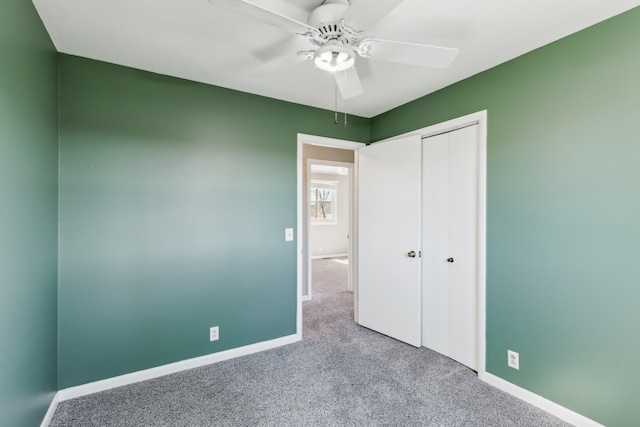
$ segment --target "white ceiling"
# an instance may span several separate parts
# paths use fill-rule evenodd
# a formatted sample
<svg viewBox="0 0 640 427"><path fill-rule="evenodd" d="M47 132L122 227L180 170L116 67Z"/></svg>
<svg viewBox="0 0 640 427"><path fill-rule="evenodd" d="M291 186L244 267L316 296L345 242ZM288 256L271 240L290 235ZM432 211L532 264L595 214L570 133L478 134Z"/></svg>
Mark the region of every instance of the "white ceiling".
<svg viewBox="0 0 640 427"><path fill-rule="evenodd" d="M312 62L301 62L259 77L251 72L262 64L261 58L277 49L285 50L293 41L292 52L311 44L279 29L213 6L203 0L33 0L57 48L61 52L303 104L332 110L334 106L334 80L328 73L315 68ZM338 104L338 110L365 117L372 117L485 70L596 23L640 5L639 0L405 0L369 31L395 40L458 48L461 53L446 71L358 58L357 66L365 94ZM311 10L322 4L322 0L252 0L257 4L304 22Z"/></svg>

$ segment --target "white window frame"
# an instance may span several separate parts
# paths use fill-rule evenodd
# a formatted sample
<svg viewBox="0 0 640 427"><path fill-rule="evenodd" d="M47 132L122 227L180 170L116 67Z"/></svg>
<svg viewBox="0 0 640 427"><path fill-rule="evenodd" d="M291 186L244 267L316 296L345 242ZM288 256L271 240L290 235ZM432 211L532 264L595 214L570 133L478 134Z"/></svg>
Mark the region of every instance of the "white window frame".
<svg viewBox="0 0 640 427"><path fill-rule="evenodd" d="M311 225L336 225L338 221L338 187L339 181L318 179L312 179L310 180L309 203L309 216ZM322 220L311 216L312 209L311 206L311 198L315 188L326 189L331 191L331 199L330 201L332 218L327 220Z"/></svg>

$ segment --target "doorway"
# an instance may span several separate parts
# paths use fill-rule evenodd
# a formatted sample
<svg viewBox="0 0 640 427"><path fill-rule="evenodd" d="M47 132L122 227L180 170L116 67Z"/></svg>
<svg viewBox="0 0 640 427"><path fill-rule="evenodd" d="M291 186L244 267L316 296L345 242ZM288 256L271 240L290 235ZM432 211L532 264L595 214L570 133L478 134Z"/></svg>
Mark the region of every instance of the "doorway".
<svg viewBox="0 0 640 427"><path fill-rule="evenodd" d="M307 213L306 222L308 241L308 280L305 301L313 298L317 285L330 287L335 290L354 291L350 278L349 261L351 257L351 247L350 242L352 223L353 200L351 196L353 169L354 162L338 162L308 158L306 187ZM326 157L344 157L353 160L353 152L336 152L334 148L321 148Z"/></svg>
<svg viewBox="0 0 640 427"><path fill-rule="evenodd" d="M298 296L297 319L297 335L302 336L302 302L312 297L312 288L311 284L312 272L312 249L310 245L309 219L310 199L309 195L310 185L310 166L314 164L321 166L342 167L348 169L349 185L348 192L350 196L349 207L349 227L347 253L349 257L348 268L348 283L353 289L355 297L357 290L357 286L353 286L357 281L356 273L357 259L357 233L356 220L357 206L351 202L357 198L357 149L365 145L361 143L302 134L298 134L297 165L297 228L298 232L297 247L297 292ZM329 247L323 245L322 250L325 255L342 255L339 253L332 253ZM354 307L354 315L357 322L357 307ZM323 181L338 181L330 178ZM330 183L319 183L319 187Z"/></svg>

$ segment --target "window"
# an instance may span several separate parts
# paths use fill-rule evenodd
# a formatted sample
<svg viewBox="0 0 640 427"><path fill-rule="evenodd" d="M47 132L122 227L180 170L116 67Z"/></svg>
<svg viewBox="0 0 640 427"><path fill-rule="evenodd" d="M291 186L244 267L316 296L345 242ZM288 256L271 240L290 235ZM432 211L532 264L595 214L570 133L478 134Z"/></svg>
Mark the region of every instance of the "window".
<svg viewBox="0 0 640 427"><path fill-rule="evenodd" d="M337 198L337 181L313 180L312 179L310 193L310 215L312 224L337 224L337 208L336 204Z"/></svg>

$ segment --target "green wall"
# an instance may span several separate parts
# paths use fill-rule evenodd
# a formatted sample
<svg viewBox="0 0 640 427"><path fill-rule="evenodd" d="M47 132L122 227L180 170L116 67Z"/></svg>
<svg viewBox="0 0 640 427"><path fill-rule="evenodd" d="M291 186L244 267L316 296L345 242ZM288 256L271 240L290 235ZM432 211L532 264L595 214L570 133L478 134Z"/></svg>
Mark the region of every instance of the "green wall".
<svg viewBox="0 0 640 427"><path fill-rule="evenodd" d="M640 253L640 49L640 7L509 62L372 119L372 140L378 140L477 111L488 109L487 292L487 371L609 426L633 426L640 420L640 376L636 367L640 350L640 309L640 263L637 258ZM520 371L507 368L506 349L520 352Z"/></svg>
<svg viewBox="0 0 640 427"><path fill-rule="evenodd" d="M362 141L377 140L484 109L489 111L488 182L487 364L488 371L609 426L632 426L639 418L640 379L635 369L640 340L637 335L640 267L634 256L640 252L640 200L635 183L640 182L639 57L640 9L636 9L433 94L371 119L352 118L347 129L333 125L330 112L56 53L30 2L7 0L0 7L0 359L0 425L21 427L40 424L54 390L295 333L295 243L284 243L283 228L295 225L296 132ZM506 348L520 351L521 371L506 368ZM208 343L208 327L221 326L221 341ZM58 59L62 66L58 88ZM58 252L58 201L60 205Z"/></svg>
<svg viewBox="0 0 640 427"><path fill-rule="evenodd" d="M362 141L369 141L369 120L353 117L347 128L334 125L331 112L70 56L61 56L60 221L60 320L59 387L63 388L296 333L296 244L284 242L284 228L296 226L296 156L298 132ZM220 341L209 343L208 327L220 325Z"/></svg>
<svg viewBox="0 0 640 427"><path fill-rule="evenodd" d="M57 103L57 54L31 2L16 0L5 0L0 3L0 425L15 427L39 425L57 388L57 150L58 146Z"/></svg>

